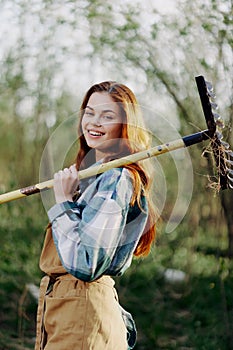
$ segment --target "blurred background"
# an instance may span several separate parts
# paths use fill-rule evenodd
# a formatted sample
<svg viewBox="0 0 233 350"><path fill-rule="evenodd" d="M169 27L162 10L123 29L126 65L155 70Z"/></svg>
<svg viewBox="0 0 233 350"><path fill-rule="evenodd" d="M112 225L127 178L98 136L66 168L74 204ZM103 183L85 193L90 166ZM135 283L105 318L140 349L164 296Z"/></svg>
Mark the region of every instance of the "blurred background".
<svg viewBox="0 0 233 350"><path fill-rule="evenodd" d="M205 129L205 122L194 78L201 74L214 85L220 114L225 119L224 140L232 145L233 95L232 85L233 69L233 24L232 19L233 5L231 0L195 0L132 1L88 0L68 1L55 0L0 0L0 165L0 194L39 182L41 178L41 160L49 140L55 135L60 125L65 125L71 116L75 116L85 91L93 84L105 80L116 80L129 86L135 93L145 112L146 121L152 133L161 143ZM138 341L135 350L169 349L226 350L233 349L233 215L233 190L217 191L211 183L217 181L215 168L211 155L203 157L203 151L209 142L192 146L187 150L161 156L156 162L162 176L155 194L155 202L161 209L161 219L157 231L157 240L148 258L135 260L124 276L115 279L122 305L134 315L138 330ZM35 322L37 303L33 292L39 284L41 275L38 265L47 220L47 214L39 195L0 205L0 350L33 349L35 334ZM69 128L62 128L55 148L69 142ZM69 163L76 151L71 135L70 147L63 164ZM57 170L56 158L52 160L51 171Z"/></svg>

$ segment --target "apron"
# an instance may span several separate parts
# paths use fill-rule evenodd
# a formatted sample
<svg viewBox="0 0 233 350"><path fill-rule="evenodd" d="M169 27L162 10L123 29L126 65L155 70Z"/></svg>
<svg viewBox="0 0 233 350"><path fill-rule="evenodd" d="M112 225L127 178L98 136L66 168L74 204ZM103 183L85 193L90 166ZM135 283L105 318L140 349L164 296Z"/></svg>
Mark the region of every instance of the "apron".
<svg viewBox="0 0 233 350"><path fill-rule="evenodd" d="M127 341L127 332L125 320L126 311L124 315L118 301L118 297L114 286L114 282L112 278L108 276L104 276L93 282L84 282L67 273L63 267L60 260L53 240L51 227L48 227L40 259L40 268L47 274L41 280L37 314L37 325L35 350L125 350L129 349Z"/></svg>

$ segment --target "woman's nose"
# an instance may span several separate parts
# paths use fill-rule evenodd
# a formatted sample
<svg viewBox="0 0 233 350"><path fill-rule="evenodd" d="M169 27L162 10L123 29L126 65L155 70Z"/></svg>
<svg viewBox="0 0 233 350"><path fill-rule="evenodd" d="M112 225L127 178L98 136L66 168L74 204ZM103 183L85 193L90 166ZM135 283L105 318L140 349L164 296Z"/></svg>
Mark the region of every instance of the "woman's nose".
<svg viewBox="0 0 233 350"><path fill-rule="evenodd" d="M92 121L94 125L99 126L101 126L101 116L99 115L95 115Z"/></svg>

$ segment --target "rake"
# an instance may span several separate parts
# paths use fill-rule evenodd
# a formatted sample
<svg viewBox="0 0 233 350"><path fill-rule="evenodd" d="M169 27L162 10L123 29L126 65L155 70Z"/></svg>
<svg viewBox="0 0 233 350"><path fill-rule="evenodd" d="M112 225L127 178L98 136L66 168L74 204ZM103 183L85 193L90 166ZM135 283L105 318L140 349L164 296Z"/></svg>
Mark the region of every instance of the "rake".
<svg viewBox="0 0 233 350"><path fill-rule="evenodd" d="M206 81L203 76L197 76L195 79L199 94L207 126L207 129L181 138L174 141L168 142L137 153L131 154L125 157L113 160L109 162L83 170L79 172L79 178L82 179L97 175L113 168L119 167L137 162L149 158L158 156L178 149L183 148L208 140L210 141L210 149L215 160L218 180L216 186L218 190L223 190L228 188L233 189L233 153L228 143L223 140L222 130L224 129L224 122L221 116L216 111L218 107L214 101L216 97L211 83ZM43 182L30 186L6 193L0 195L0 204L29 196L52 188L53 186L53 180L48 180Z"/></svg>

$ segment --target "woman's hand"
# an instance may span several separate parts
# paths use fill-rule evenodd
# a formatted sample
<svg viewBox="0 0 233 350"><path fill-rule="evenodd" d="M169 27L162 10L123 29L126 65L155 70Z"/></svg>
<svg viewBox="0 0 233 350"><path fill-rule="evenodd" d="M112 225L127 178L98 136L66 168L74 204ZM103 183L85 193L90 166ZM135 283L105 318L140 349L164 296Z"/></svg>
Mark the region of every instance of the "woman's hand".
<svg viewBox="0 0 233 350"><path fill-rule="evenodd" d="M57 203L61 203L65 201L73 201L73 197L77 189L79 182L78 172L75 165L70 166L70 167L60 171L54 175L54 190L55 198Z"/></svg>

